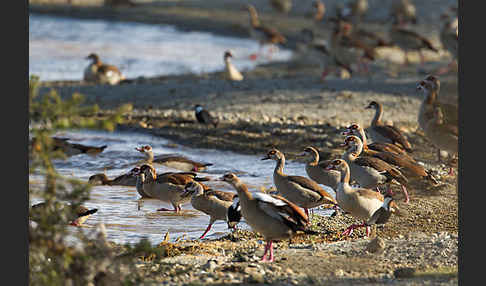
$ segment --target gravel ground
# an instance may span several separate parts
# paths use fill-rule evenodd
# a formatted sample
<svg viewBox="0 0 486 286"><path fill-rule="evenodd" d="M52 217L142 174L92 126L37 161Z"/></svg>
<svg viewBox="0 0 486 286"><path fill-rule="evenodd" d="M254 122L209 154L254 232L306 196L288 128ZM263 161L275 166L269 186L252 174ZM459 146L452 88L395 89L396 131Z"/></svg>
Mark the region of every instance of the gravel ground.
<svg viewBox="0 0 486 286"><path fill-rule="evenodd" d="M297 57L292 62L268 64L244 73L245 82L231 83L224 80L221 73L131 79L128 83L115 86L92 85L77 81L44 82L41 93L55 87L66 98L76 91L84 94L88 104L97 103L102 109L100 116L108 114L121 103L131 102L135 107L119 130L136 130L161 136L189 146L227 150L250 154L264 154L270 145L277 145L292 161L293 155L309 145L317 146L325 159L336 157L344 152L340 148L342 127L356 121L367 127L374 113L363 108L372 100L380 101L384 107L384 120L402 129L415 148L413 156L434 172L441 184L435 186L419 181L410 182L410 204L404 204L401 192L396 192L397 201L405 216L393 216L387 225L373 231L371 238L363 238L363 230L355 231L351 237L345 238L338 235L355 219L343 214L329 218L313 217L312 228L322 233L314 236L298 236L290 242L279 242L275 251L277 261L272 264L258 263L263 251L261 240L253 234L240 231L218 240L184 241L176 245L182 249L178 255L151 262L140 262L138 267L146 279L166 285L231 284L257 284L292 285L298 284L373 285L389 284L402 285L457 285L458 226L457 175L447 176L443 165L437 162L435 149L417 128L417 116L421 98L415 91L416 82L450 61L449 55L443 51L437 55L426 54L427 62L423 68L416 63L404 68L396 59L403 55L400 50L390 49L379 53L383 56L371 65L371 76L358 74L349 79L332 76L325 82L320 81L320 68ZM116 18L120 20L173 24L188 29L198 29L223 34L247 36L247 14L231 4L253 2L266 20L277 25L290 39L290 49L300 29L313 24L302 16L307 12L304 2L286 18L271 11L267 1L159 1L155 7L113 8L30 5L31 11L95 18ZM419 12L419 30L424 30L437 44L438 16L446 7L443 1L415 1ZM441 76L441 101L457 102L457 73ZM197 103L203 104L221 121L217 128L202 126L195 121L193 106ZM374 9L365 26L385 32L387 28L381 23L383 9ZM370 6L375 7L383 2L370 0ZM323 35L330 30L323 27ZM330 4L337 1L324 1Z"/></svg>

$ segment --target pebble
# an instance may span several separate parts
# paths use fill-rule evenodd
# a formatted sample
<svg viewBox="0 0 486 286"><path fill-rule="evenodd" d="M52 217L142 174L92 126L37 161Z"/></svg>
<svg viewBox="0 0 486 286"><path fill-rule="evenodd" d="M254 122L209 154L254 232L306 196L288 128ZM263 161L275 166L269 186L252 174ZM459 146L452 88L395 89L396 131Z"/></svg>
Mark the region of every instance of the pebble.
<svg viewBox="0 0 486 286"><path fill-rule="evenodd" d="M367 245L366 250L372 253L381 253L383 252L385 248L385 244L384 240L380 237L377 237L372 240L371 240L369 244Z"/></svg>

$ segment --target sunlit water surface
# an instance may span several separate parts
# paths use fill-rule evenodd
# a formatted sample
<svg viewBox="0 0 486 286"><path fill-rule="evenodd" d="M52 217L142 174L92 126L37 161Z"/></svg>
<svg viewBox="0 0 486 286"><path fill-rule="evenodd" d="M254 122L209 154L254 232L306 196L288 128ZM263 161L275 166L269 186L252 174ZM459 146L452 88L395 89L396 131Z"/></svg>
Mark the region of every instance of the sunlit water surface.
<svg viewBox="0 0 486 286"><path fill-rule="evenodd" d="M230 50L234 53L233 64L242 71L254 68L257 64L272 61L284 61L290 59L292 51L281 49L278 53L274 53L270 60L265 56L260 58L256 61L250 61L249 56L260 48L255 40L218 36L210 33L198 32L184 32L167 25L155 25L97 20L75 19L33 14L29 14L29 75L35 74L40 76L41 80L82 80L83 72L89 61L85 59L90 53L97 53L103 62L117 66L127 78L145 77L193 73L197 74L222 70L224 69L223 55L225 50Z"/></svg>

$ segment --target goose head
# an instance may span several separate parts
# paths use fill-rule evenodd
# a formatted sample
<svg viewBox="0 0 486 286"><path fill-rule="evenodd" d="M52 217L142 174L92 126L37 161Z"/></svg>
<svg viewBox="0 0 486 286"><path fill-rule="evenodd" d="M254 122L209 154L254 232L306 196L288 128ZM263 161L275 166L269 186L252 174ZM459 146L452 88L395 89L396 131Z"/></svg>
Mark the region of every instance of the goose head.
<svg viewBox="0 0 486 286"><path fill-rule="evenodd" d="M276 161L280 160L285 157L284 156L283 153L282 153L278 150L274 148L272 148L272 149L268 151L265 157L260 160L267 160L271 159Z"/></svg>

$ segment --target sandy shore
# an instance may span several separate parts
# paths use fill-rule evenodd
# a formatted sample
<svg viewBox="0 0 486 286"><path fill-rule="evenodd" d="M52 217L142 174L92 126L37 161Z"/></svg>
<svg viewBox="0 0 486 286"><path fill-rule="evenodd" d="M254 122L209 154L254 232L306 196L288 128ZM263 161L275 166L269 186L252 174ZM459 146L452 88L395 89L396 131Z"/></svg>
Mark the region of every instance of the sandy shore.
<svg viewBox="0 0 486 286"><path fill-rule="evenodd" d="M436 285L457 285L457 235L458 231L457 176L446 176L443 166L437 163L435 150L417 127L418 108L422 99L415 89L417 81L440 66L448 65L450 58L445 52L438 55L430 55L422 72L417 64L406 67L387 59L387 52L383 52L384 56L371 65L372 76L354 75L350 80L332 76L325 82L320 81L320 68L297 58L292 62L268 64L244 73L245 82L231 83L224 80L221 73L133 79L128 83L115 86L104 86L87 84L80 81L44 82L41 93L55 87L66 98L76 91L86 96L87 104L97 103L102 108L101 117L123 103L130 102L136 107L120 130L136 130L162 136L188 146L229 150L244 153L263 155L270 145L276 145L292 159L292 155L309 145L318 146L324 158L335 158L344 151L337 146L342 142L342 127L354 121L367 127L374 113L363 108L372 100L380 101L384 107L384 119L402 129L416 149L413 156L435 172L442 182L437 187L419 181L410 183L411 202L405 205L400 191L395 193L400 207L408 213L404 217L395 217L383 228L377 229L370 239L362 239L364 231L356 231L349 239L337 235L355 220L345 215L339 215L333 218L315 218L313 228L324 233L317 236L295 238L290 246L285 242L280 242L276 251L277 262L271 265L259 264L256 258L262 254L263 247L255 237L246 237L240 232L216 241L192 241L179 243L180 253L157 262L141 263L139 268L150 279L172 285L207 283L270 283L283 285L300 283L317 284L328 282L339 285L359 284ZM221 34L247 36L247 14L226 3L237 1L177 1L158 3L159 10L144 7L124 8L45 6L31 5L30 11L78 17L105 17L122 20L174 25L189 29L195 28ZM303 4L286 19L272 12L265 1L253 1L268 21L274 23L292 40L302 28L313 24L302 17L307 11ZM424 17L418 28L425 31L437 42L438 27L435 21L438 12L425 14L424 11L440 1L424 1L424 6L417 7ZM221 120L218 128L203 127L195 121L193 106L197 103L202 104ZM451 73L441 77L441 97L443 101L457 102L457 74ZM374 236L384 241L384 250L374 253L366 249ZM386 31L379 23L381 15L371 15L367 26Z"/></svg>

